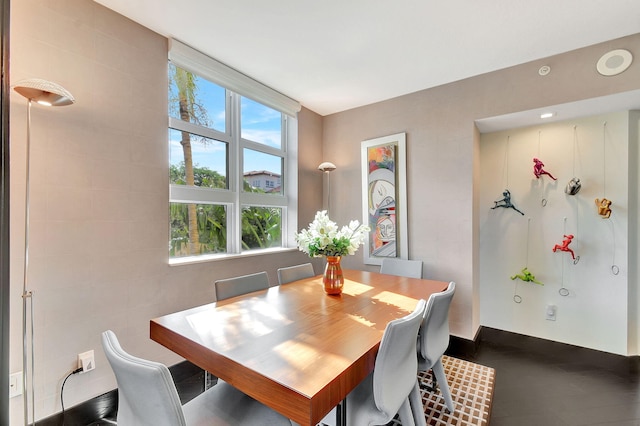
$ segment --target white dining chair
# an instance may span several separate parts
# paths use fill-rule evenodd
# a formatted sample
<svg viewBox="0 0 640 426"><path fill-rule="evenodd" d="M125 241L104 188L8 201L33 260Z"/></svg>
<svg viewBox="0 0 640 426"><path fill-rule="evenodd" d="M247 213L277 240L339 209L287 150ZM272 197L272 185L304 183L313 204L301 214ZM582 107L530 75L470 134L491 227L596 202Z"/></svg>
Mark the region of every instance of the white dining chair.
<svg viewBox="0 0 640 426"><path fill-rule="evenodd" d="M218 301L259 290L261 290L269 288L269 281L266 271L257 273L230 278L218 280L214 282L216 300Z"/></svg>
<svg viewBox="0 0 640 426"><path fill-rule="evenodd" d="M421 299L412 313L402 318L390 321L387 325L381 340L373 371L352 391L346 397L346 409L347 425L387 425L398 413L402 426L425 426L426 422L416 373L418 365L416 353L416 338L425 313L426 301ZM321 422L327 425L335 425L335 407Z"/></svg>
<svg viewBox="0 0 640 426"><path fill-rule="evenodd" d="M117 422L118 426L190 426L213 425L273 425L292 426L290 420L224 382L219 383L182 406L170 372L164 364L139 358L129 354L122 349L116 336L110 329L102 333L102 344L108 361L116 377L118 388L118 403Z"/></svg>
<svg viewBox="0 0 640 426"><path fill-rule="evenodd" d="M418 347L418 371L424 371L433 370L434 376L433 384L431 390L435 392L439 386L445 401L447 408L451 413L455 413L455 408L449 387L441 360L442 356L448 347L450 338L448 317L450 305L455 292L455 282L450 282L447 289L442 292L432 294L427 303L426 312L419 332Z"/></svg>
<svg viewBox="0 0 640 426"><path fill-rule="evenodd" d="M277 274L280 285L292 282L301 279L313 277L315 274L312 263L305 263L303 264L281 268L277 269Z"/></svg>
<svg viewBox="0 0 640 426"><path fill-rule="evenodd" d="M408 260L393 258L383 258L381 264L380 273L392 275L401 276L412 278L422 278L422 272L423 262L420 260Z"/></svg>
<svg viewBox="0 0 640 426"><path fill-rule="evenodd" d="M268 277L266 272L260 272L252 274L225 279L218 280L214 282L214 286L216 301L224 300L233 297L259 290L267 289L269 285ZM219 380L206 370L204 372L204 388L207 389L216 383Z"/></svg>

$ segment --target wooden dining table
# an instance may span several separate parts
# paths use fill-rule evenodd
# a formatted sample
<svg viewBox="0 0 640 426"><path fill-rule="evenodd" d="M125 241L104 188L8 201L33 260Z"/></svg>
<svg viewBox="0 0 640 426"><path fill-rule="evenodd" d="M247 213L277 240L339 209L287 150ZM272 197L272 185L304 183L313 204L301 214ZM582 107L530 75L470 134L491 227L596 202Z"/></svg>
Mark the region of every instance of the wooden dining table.
<svg viewBox="0 0 640 426"><path fill-rule="evenodd" d="M447 288L448 282L401 277L357 270L344 270L344 287L341 296L330 296L324 293L321 275L158 317L150 321L150 338L266 405L303 426L314 426L373 370L380 341L387 323L412 312L418 301Z"/></svg>

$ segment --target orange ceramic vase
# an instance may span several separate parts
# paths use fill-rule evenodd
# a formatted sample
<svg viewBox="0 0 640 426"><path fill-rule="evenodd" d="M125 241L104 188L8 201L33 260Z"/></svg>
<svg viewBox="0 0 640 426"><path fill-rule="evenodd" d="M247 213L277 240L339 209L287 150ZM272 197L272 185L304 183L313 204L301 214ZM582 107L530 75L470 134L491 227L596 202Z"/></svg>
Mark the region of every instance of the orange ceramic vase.
<svg viewBox="0 0 640 426"><path fill-rule="evenodd" d="M341 260L341 256L327 256L326 258L327 262L325 267L323 279L324 289L327 294L332 295L340 295L344 284L344 280L340 262Z"/></svg>

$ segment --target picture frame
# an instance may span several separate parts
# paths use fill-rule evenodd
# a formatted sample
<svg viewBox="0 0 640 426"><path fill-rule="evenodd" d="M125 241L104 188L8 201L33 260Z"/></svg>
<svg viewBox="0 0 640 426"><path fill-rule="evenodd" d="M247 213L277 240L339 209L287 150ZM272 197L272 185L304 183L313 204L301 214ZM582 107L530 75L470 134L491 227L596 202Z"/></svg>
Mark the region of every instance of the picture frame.
<svg viewBox="0 0 640 426"><path fill-rule="evenodd" d="M369 225L371 229L365 241L364 258L364 264L381 265L383 258L391 258L408 259L406 184L406 132L391 135L367 140L361 142L362 180L362 222Z"/></svg>

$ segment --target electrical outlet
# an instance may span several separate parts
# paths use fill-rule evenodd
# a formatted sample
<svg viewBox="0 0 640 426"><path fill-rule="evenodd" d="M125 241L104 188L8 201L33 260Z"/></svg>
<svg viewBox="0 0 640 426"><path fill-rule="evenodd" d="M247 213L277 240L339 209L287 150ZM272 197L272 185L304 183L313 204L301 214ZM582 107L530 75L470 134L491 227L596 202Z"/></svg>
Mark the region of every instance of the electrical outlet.
<svg viewBox="0 0 640 426"><path fill-rule="evenodd" d="M10 379L9 384L10 385L9 392L9 399L23 394L23 389L22 372L18 372L10 375Z"/></svg>
<svg viewBox="0 0 640 426"><path fill-rule="evenodd" d="M557 307L554 305L547 305L546 314L546 320L552 321L556 321L556 319Z"/></svg>
<svg viewBox="0 0 640 426"><path fill-rule="evenodd" d="M95 363L94 352L95 351L91 350L78 354L78 368L82 368L81 373L85 373L91 371L95 369Z"/></svg>

